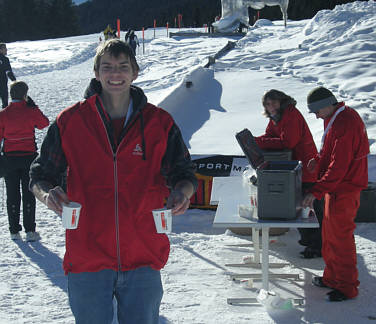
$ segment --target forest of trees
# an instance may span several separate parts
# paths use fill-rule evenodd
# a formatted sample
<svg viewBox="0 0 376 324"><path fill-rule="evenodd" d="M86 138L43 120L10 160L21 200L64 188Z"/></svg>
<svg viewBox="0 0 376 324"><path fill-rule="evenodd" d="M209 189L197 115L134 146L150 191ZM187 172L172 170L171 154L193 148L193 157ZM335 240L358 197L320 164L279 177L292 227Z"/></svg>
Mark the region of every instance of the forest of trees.
<svg viewBox="0 0 376 324"><path fill-rule="evenodd" d="M72 0L0 0L0 42L10 42L20 40L32 40L63 37L81 34L78 18L77 8L72 2Z"/></svg>
<svg viewBox="0 0 376 324"><path fill-rule="evenodd" d="M203 24L211 24L214 20L215 16L221 15L221 0L142 0L113 0L109 1L103 0L92 0L78 6L80 26L83 33L93 33L104 29L110 23L114 29L118 17L121 21L121 26L123 30L130 28L139 30L143 27L147 28L153 26L154 18L159 26L166 26L167 21L171 27L175 27L175 20L178 14L181 14L183 18L183 25L186 27L192 27L203 26ZM332 9L338 4L342 4L355 1L356 0L289 0L288 15L289 19L296 20L311 18L320 10L325 9ZM282 14L278 5L271 7L266 7L260 11L260 18L264 18L272 20L282 19Z"/></svg>
<svg viewBox="0 0 376 324"><path fill-rule="evenodd" d="M102 32L109 23L115 29L117 19L121 19L121 29L125 30L129 28L139 30L143 27L152 27L155 18L158 26L166 26L167 21L170 27L175 27L177 17L180 13L183 18L182 23L184 27L195 27L214 22L214 17L221 14L221 0L110 0L90 0L77 6L70 0L0 0L0 42L10 42L20 40L31 40L61 37ZM333 9L336 5L356 1L354 0L289 0L288 19L297 20L311 18L321 9ZM278 6L266 7L260 11L260 17L272 20L281 19L282 15Z"/></svg>
<svg viewBox="0 0 376 324"><path fill-rule="evenodd" d="M171 27L175 27L175 19L179 13L183 16L183 25L193 27L212 22L215 16L221 14L221 0L146 0L142 1L138 0L114 0L110 1L100 0L94 0L81 4L78 8L81 30L87 33L92 33L102 29L109 23L114 27L118 17L121 21L122 29L132 28L139 31L142 27L152 27L155 18L157 26L166 26L167 21Z"/></svg>

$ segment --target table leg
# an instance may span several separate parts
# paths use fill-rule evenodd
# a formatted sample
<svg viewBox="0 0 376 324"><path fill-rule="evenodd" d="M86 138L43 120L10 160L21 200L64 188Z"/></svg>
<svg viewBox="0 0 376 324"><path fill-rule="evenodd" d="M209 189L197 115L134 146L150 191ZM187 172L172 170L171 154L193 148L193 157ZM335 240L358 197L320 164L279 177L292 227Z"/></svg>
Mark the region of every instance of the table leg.
<svg viewBox="0 0 376 324"><path fill-rule="evenodd" d="M259 229L252 227L252 238L254 250L254 263L260 263L260 255L259 238Z"/></svg>
<svg viewBox="0 0 376 324"><path fill-rule="evenodd" d="M262 242L261 246L262 252L262 258L261 267L262 271L261 275L262 283L262 288L267 291L269 291L269 277L276 278L283 278L288 279L299 280L299 275L289 274L269 274L269 227L262 227ZM259 229L252 228L252 238L254 247L255 257L255 262L260 262L259 231ZM227 303L232 305L239 304L260 305L256 298L228 298ZM258 279L260 275L254 274L232 274L231 277L233 280L237 278L251 278ZM293 304L299 306L304 304L304 300L301 298L297 299L293 299Z"/></svg>
<svg viewBox="0 0 376 324"><path fill-rule="evenodd" d="M227 298L227 303L231 305L237 305L235 304L241 305L245 304L250 305L260 306L260 304L257 298ZM303 298L294 298L296 299L292 299L293 305L296 307L303 306L305 301Z"/></svg>
<svg viewBox="0 0 376 324"><path fill-rule="evenodd" d="M267 291L269 291L269 264L268 266L269 260L269 228L267 227L263 227L262 230L262 281L262 287Z"/></svg>
<svg viewBox="0 0 376 324"><path fill-rule="evenodd" d="M241 267L250 268L248 267L256 268L260 268L262 267L262 263L260 261L260 251L261 251L259 243L259 239L260 235L259 236L260 229L253 227L252 228L252 244L247 244L229 245L232 246L249 247L253 246L254 248L253 262L245 261L242 263L233 263L225 264L225 266L232 267ZM268 261L268 268L282 268L282 267L290 265L289 263L269 263ZM269 235L268 237L268 245L269 243ZM268 230L268 236L269 234L269 228Z"/></svg>
<svg viewBox="0 0 376 324"><path fill-rule="evenodd" d="M260 230L253 227L252 228L252 239L254 250L253 262L249 262L238 264L225 264L225 266L234 267L252 267L257 266L255 267L260 267L261 263L260 262L260 255L259 236L259 232Z"/></svg>

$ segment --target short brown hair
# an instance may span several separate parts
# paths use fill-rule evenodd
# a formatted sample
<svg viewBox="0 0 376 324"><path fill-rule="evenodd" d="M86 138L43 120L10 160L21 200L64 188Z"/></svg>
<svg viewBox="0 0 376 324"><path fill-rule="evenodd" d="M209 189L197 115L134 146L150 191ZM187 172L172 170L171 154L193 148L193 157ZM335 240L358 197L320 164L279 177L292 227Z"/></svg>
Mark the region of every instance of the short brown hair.
<svg viewBox="0 0 376 324"><path fill-rule="evenodd" d="M6 43L0 43L0 49L5 48L6 48Z"/></svg>
<svg viewBox="0 0 376 324"><path fill-rule="evenodd" d="M10 93L12 100L24 100L25 96L26 96L28 91L28 87L26 83L22 81L15 81L11 83L10 88Z"/></svg>
<svg viewBox="0 0 376 324"><path fill-rule="evenodd" d="M101 44L97 47L96 54L94 58L94 72L98 72L102 56L106 53L108 53L112 56L116 57L116 58L123 54L127 57L129 57L134 72L138 72L140 68L138 64L132 49L128 44L116 38L117 39L112 39L108 40Z"/></svg>

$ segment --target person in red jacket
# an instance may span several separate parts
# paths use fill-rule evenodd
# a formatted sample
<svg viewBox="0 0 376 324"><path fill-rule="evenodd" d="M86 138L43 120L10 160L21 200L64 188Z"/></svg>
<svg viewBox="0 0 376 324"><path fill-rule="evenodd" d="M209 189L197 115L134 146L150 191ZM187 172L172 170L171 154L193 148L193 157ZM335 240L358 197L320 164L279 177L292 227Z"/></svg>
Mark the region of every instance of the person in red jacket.
<svg viewBox="0 0 376 324"><path fill-rule="evenodd" d="M296 100L279 90L271 89L264 94L262 98L262 103L264 107L264 115L270 119L264 135L255 138L256 142L261 149L268 150L279 150L288 149L292 151L292 159L301 161L303 166L302 173L302 184L303 194L317 179L317 174L308 172L307 165L309 160L318 154L312 135L304 118L296 107ZM314 228L310 229L298 229L301 236L299 243L307 247L300 254L305 258L321 257L321 247L322 243L321 236L321 228ZM321 227L322 217L323 213L322 209L323 201L315 201L314 208Z"/></svg>
<svg viewBox="0 0 376 324"><path fill-rule="evenodd" d="M139 67L131 47L120 39L111 39L99 45L94 61L95 80L90 82L91 89L86 91L87 99L63 110L49 129L39 156L32 165L30 186L37 198L58 214L62 214L62 204L77 200L82 206L77 229L66 229L66 249L63 266L68 278L69 300L72 311L77 323L111 323L113 316L113 297L117 302L117 315L119 323L155 324L159 322L159 308L163 293L160 271L167 262L170 247L167 235L157 233L151 210L162 208L167 200L166 207L172 209L173 216L183 214L189 206L191 197L197 186L194 167L180 131L170 114L148 102L142 90L131 83L138 77ZM66 174L66 189L61 186Z"/></svg>
<svg viewBox="0 0 376 324"><path fill-rule="evenodd" d="M19 232L23 229L20 224L20 206L21 202L20 187L20 183L22 190L23 216L23 225L26 232L26 241L35 241L41 238L35 230L36 226L35 219L35 197L29 190L29 169L31 163L37 155L37 148L35 140L35 128L42 129L49 125L49 120L34 103L31 98L27 96L28 88L27 84L22 81L15 81L10 85L11 104L0 112L0 139L3 139L3 151L5 155L5 166L6 171L5 178L7 197L7 209L9 224L9 228L12 240L17 240L22 239Z"/></svg>
<svg viewBox="0 0 376 324"><path fill-rule="evenodd" d="M318 169L319 175L317 182L309 189L309 193L303 199L303 206L311 206L315 200L325 197L325 208L322 233L323 242L322 253L325 264L323 276L313 278L313 284L320 287L326 287L334 289L327 294L328 301L341 301L358 296L358 278L356 250L354 235L355 224L354 220L360 204L360 191L368 186L368 173L367 156L369 152L369 144L365 125L357 112L349 107L343 102L338 103L336 98L331 91L323 87L319 87L312 90L307 97L307 104L311 113L315 113L316 117L324 120L324 133L322 139L322 144L319 154L309 162L308 166L310 170Z"/></svg>

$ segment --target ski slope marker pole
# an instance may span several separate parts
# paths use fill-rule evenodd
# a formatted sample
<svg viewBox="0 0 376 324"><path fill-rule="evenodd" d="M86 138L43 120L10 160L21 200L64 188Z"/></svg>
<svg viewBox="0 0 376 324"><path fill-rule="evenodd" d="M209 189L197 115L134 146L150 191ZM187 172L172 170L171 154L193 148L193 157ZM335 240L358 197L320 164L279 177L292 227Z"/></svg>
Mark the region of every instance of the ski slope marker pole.
<svg viewBox="0 0 376 324"><path fill-rule="evenodd" d="M145 44L144 46L145 42L144 39L145 41L144 34L144 27L142 27L142 32L143 46L143 54L145 54Z"/></svg>

